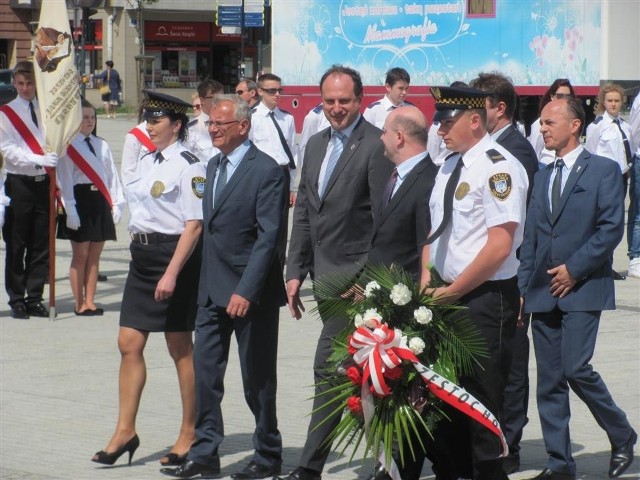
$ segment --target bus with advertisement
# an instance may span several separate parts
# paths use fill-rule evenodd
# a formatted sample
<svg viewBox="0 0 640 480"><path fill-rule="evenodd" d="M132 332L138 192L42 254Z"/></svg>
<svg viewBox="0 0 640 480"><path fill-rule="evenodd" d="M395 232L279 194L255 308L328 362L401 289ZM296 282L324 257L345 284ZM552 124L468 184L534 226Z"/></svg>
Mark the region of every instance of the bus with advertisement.
<svg viewBox="0 0 640 480"><path fill-rule="evenodd" d="M383 97L385 73L389 68L402 67L411 75L411 86L407 100L418 106L430 117L434 107L428 86L448 85L454 81L468 82L480 72L501 71L512 79L521 98L520 116L527 126L537 117L540 98L556 78L568 78L584 101L588 114L592 114L594 101L602 82L616 81L635 93L640 82L640 42L636 22L640 15L640 2L635 0L378 0L273 0L271 22L271 70L282 78L285 92L281 107L293 114L299 132L306 113L320 103L318 83L323 72L333 64L346 64L359 71L365 84L363 107ZM611 48L619 41L627 42L628 49Z"/></svg>

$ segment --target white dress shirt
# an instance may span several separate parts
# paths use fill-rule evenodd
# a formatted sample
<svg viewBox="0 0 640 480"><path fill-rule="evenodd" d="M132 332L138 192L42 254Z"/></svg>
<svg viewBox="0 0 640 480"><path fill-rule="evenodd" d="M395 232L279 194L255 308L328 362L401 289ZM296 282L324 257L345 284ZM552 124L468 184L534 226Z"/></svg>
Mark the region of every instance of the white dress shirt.
<svg viewBox="0 0 640 480"><path fill-rule="evenodd" d="M0 113L0 150L4 158L6 173L33 176L45 175L45 170L38 166L37 162L42 156L34 154L24 139L18 132L10 120L4 113ZM45 145L44 135L40 129L34 125L28 101L19 96L12 100L8 105L21 119L29 130L33 135L41 146ZM38 100L34 97L33 104L38 121L38 125L41 127L43 123L40 117Z"/></svg>
<svg viewBox="0 0 640 480"><path fill-rule="evenodd" d="M629 170L622 135L618 126L614 121L615 118L609 115L606 111L587 127L585 148L592 153L612 159L618 163L623 174ZM620 122L620 126L629 140L631 142L631 130L628 123L618 116ZM632 144L630 143L630 149Z"/></svg>
<svg viewBox="0 0 640 480"><path fill-rule="evenodd" d="M381 100L371 103L365 110L363 114L364 118L370 123L379 128L383 127L387 116L393 109L407 105L412 105L411 103L404 101L397 105L393 105L386 94Z"/></svg>

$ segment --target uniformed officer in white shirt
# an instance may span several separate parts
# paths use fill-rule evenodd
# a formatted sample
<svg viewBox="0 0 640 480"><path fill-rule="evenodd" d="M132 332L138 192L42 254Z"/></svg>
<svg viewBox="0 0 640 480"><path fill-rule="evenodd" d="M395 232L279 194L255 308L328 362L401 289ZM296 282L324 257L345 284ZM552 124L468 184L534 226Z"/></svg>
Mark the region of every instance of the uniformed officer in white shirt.
<svg viewBox="0 0 640 480"><path fill-rule="evenodd" d="M123 185L129 181L134 173L138 165L138 160L147 154L156 150L156 148L151 141L148 133L146 129L146 120L134 127L126 134L122 150L121 163L121 176Z"/></svg>
<svg viewBox="0 0 640 480"><path fill-rule="evenodd" d="M467 307L462 314L467 314L485 341L489 356L478 360L471 374L460 379L460 384L496 415L501 409L502 397L509 370L511 342L514 336L519 309L519 295L516 276L519 263L516 257L516 249L522 242L528 182L525 169L518 160L488 136L486 124L485 92L465 87L436 87L431 90L437 105L434 120L440 122L438 133L453 153L439 170L430 200L432 231L423 250L423 262L430 262L445 285L426 290L442 303L458 302ZM456 428L456 445L439 440L431 451L434 468L442 478L472 477L478 480L506 480L499 456L501 451L499 438L478 424L453 411L451 425L444 423L438 428ZM421 281L428 286L432 275L427 271ZM449 454L438 456L438 447Z"/></svg>
<svg viewBox="0 0 640 480"><path fill-rule="evenodd" d="M219 153L219 150L213 146L208 130L206 126L205 122L209 120L209 113L211 109L211 102L214 96L224 92L224 86L215 80L208 79L200 83L197 88L201 104L200 114L188 123L188 134L185 145L206 164L210 159Z"/></svg>
<svg viewBox="0 0 640 480"><path fill-rule="evenodd" d="M49 312L42 302L44 286L49 269L49 174L47 169L57 165L58 157L56 153L45 153L43 147L45 143L42 131L42 120L36 92L33 64L28 61L21 61L13 68L13 82L18 94L14 100L0 108L0 151L4 157L6 176L4 187L5 195L10 198L10 204L5 207L5 222L2 233L6 244L6 260L5 269L6 287L12 317L26 320L29 316L48 317Z"/></svg>
<svg viewBox="0 0 640 480"><path fill-rule="evenodd" d="M404 68L397 67L389 70L386 75L385 86L387 93L381 100L374 102L367 107L363 114L364 118L378 128L382 128L388 114L395 108L406 105L412 105L411 103L404 100L408 93L410 82L410 77L408 72Z"/></svg>
<svg viewBox="0 0 640 480"><path fill-rule="evenodd" d="M324 113L322 102L308 112L303 121L302 131L298 143L298 152L297 171L301 172L303 165L303 160L307 142L313 135L330 126L330 124Z"/></svg>

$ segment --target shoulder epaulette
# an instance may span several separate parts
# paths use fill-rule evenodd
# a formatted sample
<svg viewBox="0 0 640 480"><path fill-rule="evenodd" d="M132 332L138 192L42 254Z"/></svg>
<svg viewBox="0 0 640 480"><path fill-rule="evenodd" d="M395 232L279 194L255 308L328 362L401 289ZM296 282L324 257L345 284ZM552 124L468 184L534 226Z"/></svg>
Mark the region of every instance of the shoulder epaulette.
<svg viewBox="0 0 640 480"><path fill-rule="evenodd" d="M181 156L187 160L189 164L193 164L198 162L200 161L197 156L190 152L191 151L184 151L180 152Z"/></svg>
<svg viewBox="0 0 640 480"><path fill-rule="evenodd" d="M191 128L192 127L198 123L198 119L196 118L191 120L187 123L187 128Z"/></svg>
<svg viewBox="0 0 640 480"><path fill-rule="evenodd" d="M373 108L373 107L378 105L382 102L379 101L378 101L371 103L368 107L367 105L367 109Z"/></svg>
<svg viewBox="0 0 640 480"><path fill-rule="evenodd" d="M416 106L413 103L405 100L403 103L405 104L403 105Z"/></svg>
<svg viewBox="0 0 640 480"><path fill-rule="evenodd" d="M252 108L251 107L251 112L254 113L257 111L257 106L256 106Z"/></svg>
<svg viewBox="0 0 640 480"><path fill-rule="evenodd" d="M603 116L601 115L597 117L596 118L593 122L593 123L597 125L597 124L603 120Z"/></svg>
<svg viewBox="0 0 640 480"><path fill-rule="evenodd" d="M501 153L494 149L489 149L491 150L486 151L487 154L491 160L495 163L506 159Z"/></svg>
<svg viewBox="0 0 640 480"><path fill-rule="evenodd" d="M322 112L322 102L315 107L311 110L315 113L318 114Z"/></svg>

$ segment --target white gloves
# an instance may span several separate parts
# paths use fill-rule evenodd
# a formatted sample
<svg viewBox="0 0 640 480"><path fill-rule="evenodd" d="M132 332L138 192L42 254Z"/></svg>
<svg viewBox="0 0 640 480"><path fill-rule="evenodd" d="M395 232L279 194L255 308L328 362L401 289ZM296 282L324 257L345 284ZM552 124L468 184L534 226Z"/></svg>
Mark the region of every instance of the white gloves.
<svg viewBox="0 0 640 480"><path fill-rule="evenodd" d="M38 166L43 167L51 167L53 168L57 166L58 160L58 155L55 153L48 153L42 156L37 156L35 161Z"/></svg>
<svg viewBox="0 0 640 480"><path fill-rule="evenodd" d="M66 214L67 216L66 221L66 227L72 230L77 230L80 226L80 219L75 206L66 206Z"/></svg>
<svg viewBox="0 0 640 480"><path fill-rule="evenodd" d="M112 209L112 216L114 224L117 225L120 221L122 217L122 213L120 207L114 205Z"/></svg>

